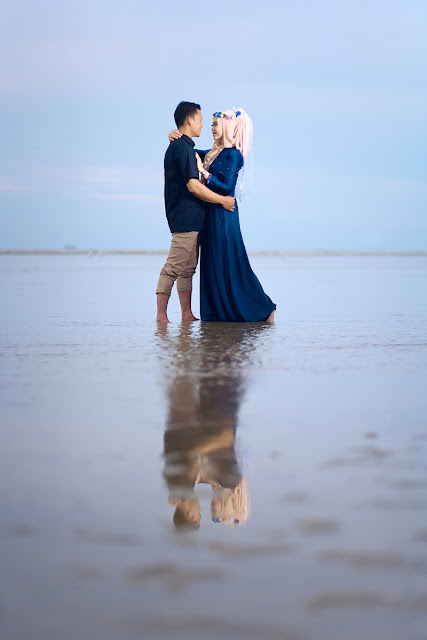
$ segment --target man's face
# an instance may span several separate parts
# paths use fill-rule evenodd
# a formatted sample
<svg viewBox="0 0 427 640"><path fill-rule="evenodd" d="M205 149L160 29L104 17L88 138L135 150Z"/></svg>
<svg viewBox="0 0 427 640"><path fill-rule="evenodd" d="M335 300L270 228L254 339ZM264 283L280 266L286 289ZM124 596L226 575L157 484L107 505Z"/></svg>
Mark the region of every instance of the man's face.
<svg viewBox="0 0 427 640"><path fill-rule="evenodd" d="M198 111L193 115L195 116L190 117L190 121L192 132L192 137L199 137L203 126L202 121L202 115L200 110L196 110Z"/></svg>

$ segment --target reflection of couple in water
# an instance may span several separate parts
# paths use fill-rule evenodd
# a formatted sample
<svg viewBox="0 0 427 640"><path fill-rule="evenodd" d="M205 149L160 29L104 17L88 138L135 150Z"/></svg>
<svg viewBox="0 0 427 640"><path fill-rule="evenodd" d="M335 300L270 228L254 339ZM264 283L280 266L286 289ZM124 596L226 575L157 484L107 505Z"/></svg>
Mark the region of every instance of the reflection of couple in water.
<svg viewBox="0 0 427 640"><path fill-rule="evenodd" d="M194 488L199 484L206 484L212 487L211 516L213 522L231 525L242 525L250 514L250 497L248 481L242 474L236 451L236 434L239 407L243 393L243 368L247 366L254 343L261 331L268 329L268 325L252 325L237 323L222 325L220 333L217 324L208 323L203 325L195 331L191 325L183 324L178 335L170 335L168 327L164 327L162 334L162 351L166 347L176 366L168 386L169 407L164 438L164 475L169 491L169 503L175 506L173 520L176 527L198 528L201 520L201 508Z"/></svg>
<svg viewBox="0 0 427 640"><path fill-rule="evenodd" d="M188 421L189 415L180 411L179 406L182 401L189 401L194 391L188 381L179 381L170 399L175 402L175 392L181 396L169 413L169 421L164 440L165 466L164 474L169 490L169 503L176 506L173 518L175 526L198 527L200 523L201 513L199 501L194 492L196 485L204 482L212 487L211 515L214 522L234 525L243 524L249 513L249 494L247 480L242 477L236 457L234 446L236 429L235 424L221 426L219 420L217 425L209 424L209 410L203 407L204 399L200 397L200 408L196 411L192 421ZM194 404L198 402L198 398L192 397Z"/></svg>

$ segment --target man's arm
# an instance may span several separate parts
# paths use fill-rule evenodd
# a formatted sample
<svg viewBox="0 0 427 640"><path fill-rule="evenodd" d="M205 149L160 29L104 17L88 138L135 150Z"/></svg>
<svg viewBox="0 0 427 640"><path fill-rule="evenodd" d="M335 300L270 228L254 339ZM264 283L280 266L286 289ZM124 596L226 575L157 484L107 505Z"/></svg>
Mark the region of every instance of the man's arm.
<svg viewBox="0 0 427 640"><path fill-rule="evenodd" d="M220 195L212 191L202 184L196 178L191 178L187 183L187 187L190 192L199 199L209 203L220 204L225 209L231 212L233 212L235 208L235 201L234 197Z"/></svg>

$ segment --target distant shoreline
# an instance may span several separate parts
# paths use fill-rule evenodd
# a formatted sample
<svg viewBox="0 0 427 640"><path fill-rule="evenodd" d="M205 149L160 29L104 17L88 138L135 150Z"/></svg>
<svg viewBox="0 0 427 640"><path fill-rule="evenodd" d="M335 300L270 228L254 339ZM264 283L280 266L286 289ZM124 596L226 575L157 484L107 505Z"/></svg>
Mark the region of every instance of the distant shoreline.
<svg viewBox="0 0 427 640"><path fill-rule="evenodd" d="M351 257L427 257L427 250L423 250L407 251L403 250L397 251L375 250L294 250L260 251L248 251L248 255L255 256L300 257L342 257L346 256ZM87 256L92 257L106 255L167 255L169 249L149 250L137 249L133 250L117 249L6 249L0 249L0 256L11 255L66 255Z"/></svg>

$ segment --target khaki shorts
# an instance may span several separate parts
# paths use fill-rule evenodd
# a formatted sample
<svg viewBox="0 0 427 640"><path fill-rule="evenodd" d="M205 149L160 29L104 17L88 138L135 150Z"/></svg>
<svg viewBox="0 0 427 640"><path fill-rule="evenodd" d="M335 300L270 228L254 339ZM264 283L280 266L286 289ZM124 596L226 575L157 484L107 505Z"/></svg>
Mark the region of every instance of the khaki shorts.
<svg viewBox="0 0 427 640"><path fill-rule="evenodd" d="M173 233L171 245L168 257L164 266L161 271L156 291L156 293L163 293L170 296L175 279L177 282L177 291L192 291L192 278L197 268L199 250L198 235L199 231L191 231L193 232Z"/></svg>

